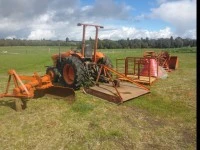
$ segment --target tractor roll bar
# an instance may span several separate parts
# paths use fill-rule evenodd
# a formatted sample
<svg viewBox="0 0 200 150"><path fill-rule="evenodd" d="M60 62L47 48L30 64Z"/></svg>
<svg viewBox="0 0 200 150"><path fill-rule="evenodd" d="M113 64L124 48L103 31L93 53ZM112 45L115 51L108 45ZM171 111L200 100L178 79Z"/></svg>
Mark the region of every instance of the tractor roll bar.
<svg viewBox="0 0 200 150"><path fill-rule="evenodd" d="M88 24L78 23L77 26L83 26L83 32L82 41L82 45L81 54L84 56L85 51L84 53L85 47L85 31L87 26L94 26L96 29L95 41L94 50L94 60L92 61L96 62L96 54L98 42L98 28L105 28L102 26L98 25Z"/></svg>

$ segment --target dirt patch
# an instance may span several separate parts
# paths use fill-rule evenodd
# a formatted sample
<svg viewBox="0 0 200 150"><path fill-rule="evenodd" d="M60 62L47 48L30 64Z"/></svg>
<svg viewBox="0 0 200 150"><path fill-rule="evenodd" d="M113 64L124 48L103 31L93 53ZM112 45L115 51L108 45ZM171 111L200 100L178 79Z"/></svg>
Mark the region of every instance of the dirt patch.
<svg viewBox="0 0 200 150"><path fill-rule="evenodd" d="M138 122L137 120L140 120L141 121L143 125L141 125L145 128L147 128L147 127L152 129L165 126L167 123L166 121L161 118L158 118L154 116L147 111L136 107L127 107L125 111L128 111L128 115L125 115L124 118L125 121L130 124L134 127L139 127L137 126Z"/></svg>
<svg viewBox="0 0 200 150"><path fill-rule="evenodd" d="M145 118L144 116L144 120L148 123L150 128L154 128L161 127L165 126L167 123L167 122L161 119L158 119L154 117L154 118L150 116L146 116Z"/></svg>
<svg viewBox="0 0 200 150"><path fill-rule="evenodd" d="M194 132L190 130L192 129L186 129L182 131L182 140L185 144L186 143L190 144L195 143L196 136L194 136L196 135L192 133Z"/></svg>
<svg viewBox="0 0 200 150"><path fill-rule="evenodd" d="M162 149L165 150L163 149L167 150L171 149L171 147L165 146L158 144L151 144L147 143L149 144L144 144L144 149L153 150L157 149L160 150Z"/></svg>

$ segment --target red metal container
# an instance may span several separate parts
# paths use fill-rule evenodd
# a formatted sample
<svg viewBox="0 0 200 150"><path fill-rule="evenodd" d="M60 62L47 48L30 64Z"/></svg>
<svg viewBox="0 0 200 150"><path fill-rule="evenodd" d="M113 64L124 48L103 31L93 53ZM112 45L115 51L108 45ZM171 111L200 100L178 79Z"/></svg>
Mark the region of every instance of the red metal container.
<svg viewBox="0 0 200 150"><path fill-rule="evenodd" d="M141 72L140 73L141 76L148 76L157 77L158 75L158 65L155 59L153 58L151 59L147 59L147 62L146 60L143 68Z"/></svg>

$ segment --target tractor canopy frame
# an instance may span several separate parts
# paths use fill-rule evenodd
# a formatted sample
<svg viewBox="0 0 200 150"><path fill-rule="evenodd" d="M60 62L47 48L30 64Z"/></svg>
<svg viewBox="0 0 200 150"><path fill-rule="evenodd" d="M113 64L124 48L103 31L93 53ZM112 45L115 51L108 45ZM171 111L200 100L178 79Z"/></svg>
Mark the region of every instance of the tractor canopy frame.
<svg viewBox="0 0 200 150"><path fill-rule="evenodd" d="M98 25L88 24L78 23L77 26L83 26L83 30L82 41L82 46L81 53L84 57L85 55L85 46L86 46L85 42L85 38L86 28L87 26L91 26L95 27L96 31L95 37L94 52L93 62L96 62L96 54L98 43L98 29L101 28L105 28L102 26Z"/></svg>

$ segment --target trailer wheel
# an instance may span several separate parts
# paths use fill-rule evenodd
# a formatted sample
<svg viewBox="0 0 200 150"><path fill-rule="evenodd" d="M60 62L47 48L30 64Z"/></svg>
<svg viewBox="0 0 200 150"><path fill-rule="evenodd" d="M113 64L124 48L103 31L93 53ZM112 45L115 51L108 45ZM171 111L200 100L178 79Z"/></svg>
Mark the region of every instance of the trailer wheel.
<svg viewBox="0 0 200 150"><path fill-rule="evenodd" d="M85 77L84 65L80 59L76 57L72 56L66 58L65 59L62 63L62 68L61 73L62 71L62 76L61 83L65 85L63 86L69 87L75 89L79 89L82 84L83 84Z"/></svg>

